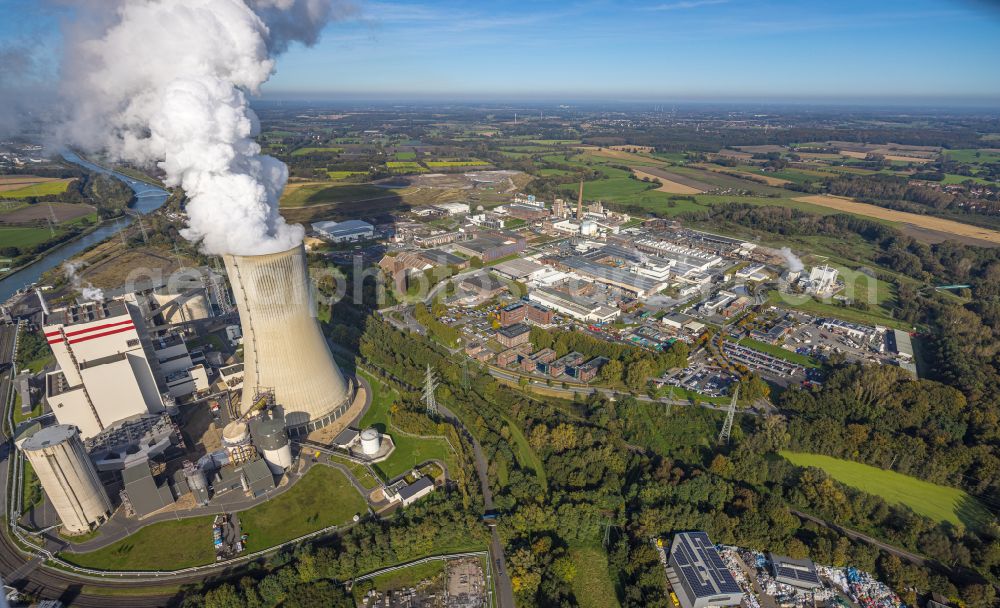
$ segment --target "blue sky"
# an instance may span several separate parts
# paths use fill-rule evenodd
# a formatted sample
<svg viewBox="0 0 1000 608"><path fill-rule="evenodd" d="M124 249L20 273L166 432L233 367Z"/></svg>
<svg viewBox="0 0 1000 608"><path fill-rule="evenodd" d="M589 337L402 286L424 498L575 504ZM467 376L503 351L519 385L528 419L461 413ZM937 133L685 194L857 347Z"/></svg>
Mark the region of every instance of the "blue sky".
<svg viewBox="0 0 1000 608"><path fill-rule="evenodd" d="M629 2L555 0L472 2L448 0L357 2L355 15L328 26L320 43L312 48L295 47L279 59L277 72L265 88L265 95L291 97L301 94L361 97L598 98L623 99L904 100L910 98L972 100L1000 106L1000 10L986 0L648 0ZM57 28L50 27L53 16L40 13L34 1L0 0L0 42L40 33L44 49L58 48Z"/></svg>

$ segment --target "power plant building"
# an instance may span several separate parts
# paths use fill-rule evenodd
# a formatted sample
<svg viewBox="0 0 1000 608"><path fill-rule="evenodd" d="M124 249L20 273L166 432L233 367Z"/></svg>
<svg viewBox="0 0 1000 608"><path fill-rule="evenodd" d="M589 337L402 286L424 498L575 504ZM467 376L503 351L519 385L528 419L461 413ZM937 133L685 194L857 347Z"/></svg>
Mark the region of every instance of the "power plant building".
<svg viewBox="0 0 1000 608"><path fill-rule="evenodd" d="M133 298L128 297L118 300L91 302L54 311L46 316L43 331L60 369L46 376L46 397L58 423L77 426L83 439L93 437L115 422L132 416L160 413L164 407L144 343L144 320Z"/></svg>
<svg viewBox="0 0 1000 608"><path fill-rule="evenodd" d="M66 531L72 534L84 533L103 523L113 510L110 500L101 483L96 469L87 454L77 428L69 425L60 424L41 429L26 438L19 438L17 444L35 472L50 502L58 515Z"/></svg>
<svg viewBox="0 0 1000 608"><path fill-rule="evenodd" d="M290 444L283 417L275 416L261 419L252 423L252 430L253 440L271 471L276 474L281 474L292 465L292 454Z"/></svg>
<svg viewBox="0 0 1000 608"><path fill-rule="evenodd" d="M304 247L299 245L286 251L272 254L244 256L226 255L224 259L239 313L244 337L244 387L240 414L245 414L255 406L254 396L261 390L273 391L275 401L282 408L289 434L295 437L325 426L341 417L351 406L355 392L351 383L342 374L331 354L312 306Z"/></svg>

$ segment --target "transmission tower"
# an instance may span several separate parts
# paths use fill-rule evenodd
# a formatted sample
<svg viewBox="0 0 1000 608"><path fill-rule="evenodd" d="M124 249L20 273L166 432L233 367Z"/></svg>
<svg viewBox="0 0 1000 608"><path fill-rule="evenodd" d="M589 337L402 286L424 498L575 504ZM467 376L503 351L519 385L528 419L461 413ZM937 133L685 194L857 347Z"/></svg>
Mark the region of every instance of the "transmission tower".
<svg viewBox="0 0 1000 608"><path fill-rule="evenodd" d="M737 384L730 404L727 413L725 421L719 436L719 443L729 443L730 435L735 415L736 407L739 391L739 384Z"/></svg>
<svg viewBox="0 0 1000 608"><path fill-rule="evenodd" d="M426 410L428 414L434 416L438 414L438 408L434 392L437 386L435 375L430 365L428 363L426 370L425 383L423 393L423 400L426 406Z"/></svg>

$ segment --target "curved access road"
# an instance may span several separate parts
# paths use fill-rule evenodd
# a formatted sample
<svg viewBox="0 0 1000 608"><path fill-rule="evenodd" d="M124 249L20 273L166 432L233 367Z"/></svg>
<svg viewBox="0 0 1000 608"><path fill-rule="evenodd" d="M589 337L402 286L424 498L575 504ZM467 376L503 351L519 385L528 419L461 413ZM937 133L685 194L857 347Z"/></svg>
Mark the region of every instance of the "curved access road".
<svg viewBox="0 0 1000 608"><path fill-rule="evenodd" d="M495 574L494 578L499 608L516 608L511 582L507 569L504 553L504 547L495 525L490 527L491 533L491 553L496 563L490 565L494 570ZM443 416L454 424L472 445L477 473L480 479L482 492L484 500L484 507L487 512L492 512L494 508L493 498L488 479L488 464L479 442L468 430L457 416L445 407L438 403L438 410Z"/></svg>

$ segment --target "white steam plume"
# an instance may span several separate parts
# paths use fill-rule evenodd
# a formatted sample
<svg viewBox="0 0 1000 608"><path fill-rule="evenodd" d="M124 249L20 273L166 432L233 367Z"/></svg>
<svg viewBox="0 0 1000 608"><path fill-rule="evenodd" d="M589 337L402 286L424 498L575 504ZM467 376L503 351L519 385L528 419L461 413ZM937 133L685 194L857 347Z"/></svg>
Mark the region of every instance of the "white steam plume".
<svg viewBox="0 0 1000 608"><path fill-rule="evenodd" d="M793 272L799 272L804 269L804 265L799 257L794 254L789 247L784 247L780 249L780 254L784 257L787 263L789 270Z"/></svg>
<svg viewBox="0 0 1000 608"><path fill-rule="evenodd" d="M67 58L63 65L64 93L72 108L60 135L62 140L86 149L103 151L115 158L145 164L156 162L165 172L167 185L182 187L188 197L189 226L182 233L187 239L200 242L205 253L262 254L285 250L302 242L303 227L287 224L278 212L278 200L288 178L286 165L262 153L253 138L260 130L257 118L248 105L246 94L255 94L275 69L274 57L295 40L311 44L338 9L337 0L103 0L82 3L84 13L66 34Z"/></svg>
<svg viewBox="0 0 1000 608"><path fill-rule="evenodd" d="M103 290L94 286L88 281L83 280L79 275L79 271L86 266L86 262L72 262L68 261L63 263L62 267L65 275L70 282L74 289L80 292L83 299L93 301L103 301L105 297Z"/></svg>

